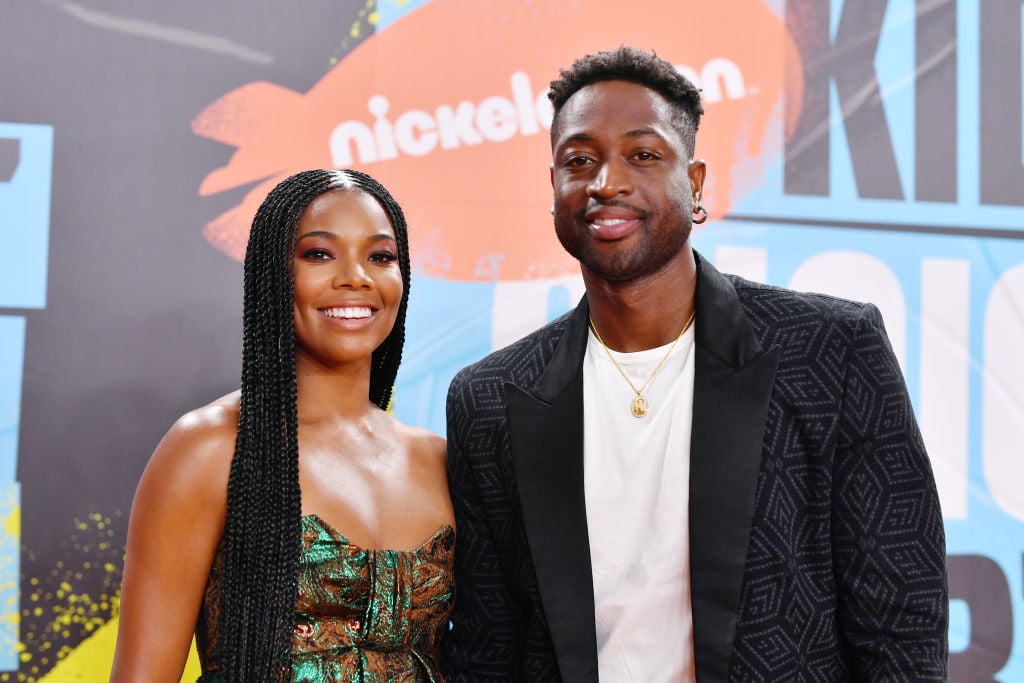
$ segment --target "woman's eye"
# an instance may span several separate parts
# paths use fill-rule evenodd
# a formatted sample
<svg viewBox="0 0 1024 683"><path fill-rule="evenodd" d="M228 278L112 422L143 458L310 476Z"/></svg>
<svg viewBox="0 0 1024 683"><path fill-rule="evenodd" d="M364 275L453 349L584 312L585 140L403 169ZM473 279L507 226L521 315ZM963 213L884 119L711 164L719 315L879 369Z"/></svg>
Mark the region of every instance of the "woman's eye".
<svg viewBox="0 0 1024 683"><path fill-rule="evenodd" d="M397 256L393 253L389 251L374 252L370 257L371 261L385 263L392 262L397 260Z"/></svg>
<svg viewBox="0 0 1024 683"><path fill-rule="evenodd" d="M331 256L330 252L321 248L310 248L302 252L302 258L309 260L329 260Z"/></svg>

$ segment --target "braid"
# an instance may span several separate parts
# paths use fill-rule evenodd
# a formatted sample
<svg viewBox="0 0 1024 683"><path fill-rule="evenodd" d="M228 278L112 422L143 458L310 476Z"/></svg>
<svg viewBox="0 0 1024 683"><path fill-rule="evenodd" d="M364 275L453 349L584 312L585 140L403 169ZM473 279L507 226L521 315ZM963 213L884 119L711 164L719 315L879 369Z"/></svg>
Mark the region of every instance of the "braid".
<svg viewBox="0 0 1024 683"><path fill-rule="evenodd" d="M404 285L395 325L385 341L373 352L370 388L370 400L383 409L388 407L400 363L405 339L405 323L411 276L406 219L401 208L388 191L373 178L361 172L350 170L345 172L355 186L374 197L387 214L395 233L401 274Z"/></svg>
<svg viewBox="0 0 1024 683"><path fill-rule="evenodd" d="M373 355L369 398L383 409L387 406L401 357L410 273L406 225L403 213L388 191L369 176L355 171L314 170L301 172L282 181L268 194L253 220L244 266L243 358L238 434L229 477L224 538L220 631L223 678L227 683L280 680L290 666L290 652L296 605L298 564L301 551L301 504L298 461L293 262L297 227L306 208L318 196L332 189L359 189L373 196L386 211L396 234L404 289L394 329Z"/></svg>

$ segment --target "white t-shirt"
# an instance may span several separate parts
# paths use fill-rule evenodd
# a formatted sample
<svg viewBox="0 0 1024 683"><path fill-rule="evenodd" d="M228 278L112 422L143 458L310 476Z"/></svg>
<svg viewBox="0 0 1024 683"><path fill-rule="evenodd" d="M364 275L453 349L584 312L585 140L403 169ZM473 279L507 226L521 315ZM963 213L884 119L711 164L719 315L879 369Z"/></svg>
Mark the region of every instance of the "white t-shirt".
<svg viewBox="0 0 1024 683"><path fill-rule="evenodd" d="M591 329L583 367L584 395L584 472L585 496L594 583L599 670L601 683L691 683L695 681L693 657L688 534L688 484L694 372L694 326L690 326L643 394L649 403L648 413L642 418L634 417L630 407L635 394L610 359ZM642 387L670 348L666 346L634 353L611 352L636 387Z"/></svg>

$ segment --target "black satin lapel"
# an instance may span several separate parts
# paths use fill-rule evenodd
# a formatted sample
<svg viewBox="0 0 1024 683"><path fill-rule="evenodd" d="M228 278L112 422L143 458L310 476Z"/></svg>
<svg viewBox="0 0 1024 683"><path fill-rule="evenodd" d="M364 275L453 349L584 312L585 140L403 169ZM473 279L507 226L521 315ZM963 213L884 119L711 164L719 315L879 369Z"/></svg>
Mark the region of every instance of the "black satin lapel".
<svg viewBox="0 0 1024 683"><path fill-rule="evenodd" d="M697 680L704 682L725 681L728 674L752 521L753 508L770 397L780 350L775 348L739 367L735 367L698 345L696 349L694 401L690 472L690 550L692 607Z"/></svg>
<svg viewBox="0 0 1024 683"><path fill-rule="evenodd" d="M563 681L598 683L594 600L583 481L582 376L578 373L550 404L539 399L511 384L506 385L512 456L527 535L539 586L540 595Z"/></svg>

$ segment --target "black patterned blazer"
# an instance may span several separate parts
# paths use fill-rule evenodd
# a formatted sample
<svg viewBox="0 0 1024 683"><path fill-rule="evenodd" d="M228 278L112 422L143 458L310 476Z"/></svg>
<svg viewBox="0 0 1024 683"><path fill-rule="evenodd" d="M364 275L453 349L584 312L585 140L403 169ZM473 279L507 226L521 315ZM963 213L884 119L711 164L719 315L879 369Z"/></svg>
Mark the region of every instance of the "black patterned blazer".
<svg viewBox="0 0 1024 683"><path fill-rule="evenodd" d="M727 681L938 681L946 678L948 605L943 524L931 469L899 369L875 307L821 295L802 294L723 275L697 255L695 379L689 491L692 612L697 680L701 683ZM593 590L583 484L582 362L587 338L588 305L585 298L574 311L458 373L450 388L447 405L449 477L458 529L455 563L457 598L446 646L446 672L453 681L598 682ZM631 500L606 501L630 515Z"/></svg>

